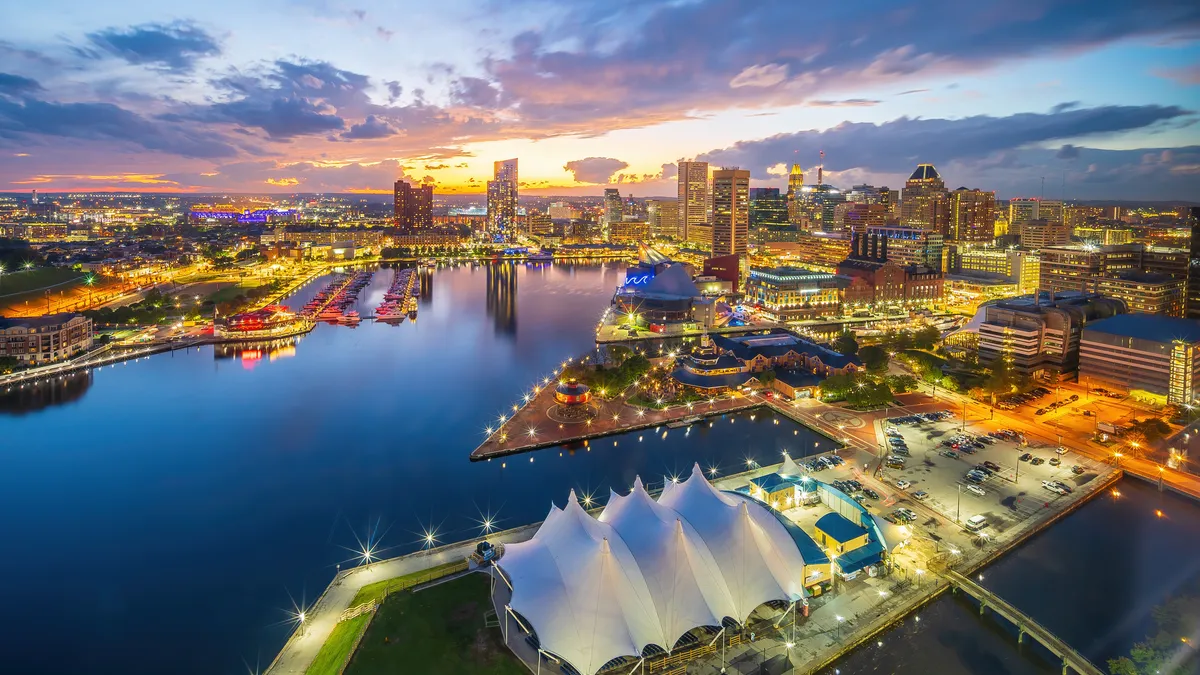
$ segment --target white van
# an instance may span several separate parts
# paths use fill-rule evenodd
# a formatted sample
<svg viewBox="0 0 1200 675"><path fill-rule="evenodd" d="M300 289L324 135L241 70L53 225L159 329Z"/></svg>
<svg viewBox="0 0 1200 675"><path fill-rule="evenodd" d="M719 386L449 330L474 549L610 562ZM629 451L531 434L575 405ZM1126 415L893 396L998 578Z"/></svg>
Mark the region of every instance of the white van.
<svg viewBox="0 0 1200 675"><path fill-rule="evenodd" d="M966 521L966 528L970 531L978 531L987 527L988 523L986 519L983 515L977 515L970 518Z"/></svg>

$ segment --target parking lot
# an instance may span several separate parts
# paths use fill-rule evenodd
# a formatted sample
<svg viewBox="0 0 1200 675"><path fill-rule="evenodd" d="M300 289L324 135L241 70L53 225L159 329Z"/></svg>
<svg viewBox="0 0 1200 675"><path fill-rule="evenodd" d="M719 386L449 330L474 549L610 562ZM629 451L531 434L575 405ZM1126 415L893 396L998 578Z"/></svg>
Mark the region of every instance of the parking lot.
<svg viewBox="0 0 1200 675"><path fill-rule="evenodd" d="M967 425L964 432L961 420L946 412L940 420L932 421L916 416L895 418L886 425L889 437L901 440L889 442L894 457L903 446L907 451L902 468L884 465L881 475L884 483L900 487L898 506L909 506L917 502L943 516L952 523L964 523L973 516L983 515L988 523L983 532L1000 534L1063 498L1065 489L1049 489L1042 482L1060 482L1072 490L1096 478L1105 468L1069 451L1059 454L1054 446L1032 442L1027 444L1020 434L1007 434L1005 439L987 435L997 428L976 423Z"/></svg>

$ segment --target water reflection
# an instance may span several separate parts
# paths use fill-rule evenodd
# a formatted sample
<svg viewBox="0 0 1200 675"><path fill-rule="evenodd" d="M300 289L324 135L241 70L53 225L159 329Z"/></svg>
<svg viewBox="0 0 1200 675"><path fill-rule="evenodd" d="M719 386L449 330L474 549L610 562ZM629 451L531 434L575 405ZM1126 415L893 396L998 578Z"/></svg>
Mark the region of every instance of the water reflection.
<svg viewBox="0 0 1200 675"><path fill-rule="evenodd" d="M238 360L246 370L250 370L264 362L272 362L278 359L294 357L296 353L296 346L299 340L294 337L280 340L225 344L215 346L213 354L215 360Z"/></svg>
<svg viewBox="0 0 1200 675"><path fill-rule="evenodd" d="M495 334L500 335L515 335L517 331L517 277L516 264L511 262L489 264L486 269L486 284L487 314L493 318Z"/></svg>
<svg viewBox="0 0 1200 675"><path fill-rule="evenodd" d="M74 402L82 398L92 386L93 378L91 371L84 370L75 372L47 380L31 382L8 387L0 391L0 414L22 415L51 407Z"/></svg>

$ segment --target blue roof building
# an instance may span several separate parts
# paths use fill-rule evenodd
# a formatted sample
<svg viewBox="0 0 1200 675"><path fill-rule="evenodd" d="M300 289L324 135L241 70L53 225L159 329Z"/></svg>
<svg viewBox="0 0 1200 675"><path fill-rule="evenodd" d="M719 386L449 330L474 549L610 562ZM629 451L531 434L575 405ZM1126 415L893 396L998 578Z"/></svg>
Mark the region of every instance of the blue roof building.
<svg viewBox="0 0 1200 675"><path fill-rule="evenodd" d="M1163 403L1193 406L1200 397L1200 321L1160 315L1134 314L1121 314L1113 317L1084 324L1080 340L1079 363L1079 380L1092 387L1103 386L1129 392L1135 396Z"/></svg>

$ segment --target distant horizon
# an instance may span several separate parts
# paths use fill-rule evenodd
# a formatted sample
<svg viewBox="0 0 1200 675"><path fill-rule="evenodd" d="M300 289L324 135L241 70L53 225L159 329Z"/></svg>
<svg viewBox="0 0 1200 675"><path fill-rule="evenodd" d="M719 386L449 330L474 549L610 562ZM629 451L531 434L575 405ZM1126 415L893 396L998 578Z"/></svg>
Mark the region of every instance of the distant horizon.
<svg viewBox="0 0 1200 675"><path fill-rule="evenodd" d="M306 193L386 193L395 178L440 184L442 194L479 194L493 175L493 161L516 157L526 194L598 196L607 186L642 197L672 194L679 160L749 169L755 187L785 187L791 165L802 166L810 185L820 165L827 183L847 186L863 183L900 189L917 163L934 163L948 185L992 190L1001 198L1038 195L1075 201L1122 199L1157 202L1200 197L1200 20L1193 0L1129 3L1038 0L1016 11L1001 2L899 1L866 11L847 3L812 7L785 0L616 3L584 0L563 5L523 0L500 4L449 0L399 13L391 2L360 0L352 5L316 0L288 0L287 5L220 1L168 4L131 0L116 5L41 2L7 14L0 36L0 189L42 189L55 192L158 190L184 194L302 190Z"/></svg>

